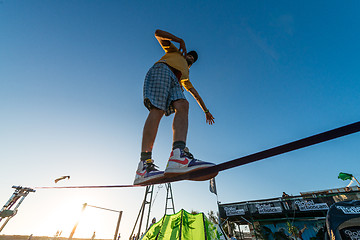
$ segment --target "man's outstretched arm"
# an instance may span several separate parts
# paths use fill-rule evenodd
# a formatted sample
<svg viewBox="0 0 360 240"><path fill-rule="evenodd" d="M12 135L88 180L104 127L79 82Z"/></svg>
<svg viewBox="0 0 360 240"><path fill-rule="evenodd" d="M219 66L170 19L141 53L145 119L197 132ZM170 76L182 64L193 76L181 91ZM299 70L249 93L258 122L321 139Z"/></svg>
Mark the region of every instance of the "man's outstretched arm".
<svg viewBox="0 0 360 240"><path fill-rule="evenodd" d="M206 116L206 122L210 125L214 124L214 118L207 108L204 102L197 91L194 87L193 87L189 89L189 91L198 103L204 112Z"/></svg>
<svg viewBox="0 0 360 240"><path fill-rule="evenodd" d="M172 43L169 42L172 41L176 42L180 44L179 50L185 57L186 55L186 48L184 40L168 32L161 30L159 30L159 29L155 31L155 36L161 45L162 46L168 46Z"/></svg>

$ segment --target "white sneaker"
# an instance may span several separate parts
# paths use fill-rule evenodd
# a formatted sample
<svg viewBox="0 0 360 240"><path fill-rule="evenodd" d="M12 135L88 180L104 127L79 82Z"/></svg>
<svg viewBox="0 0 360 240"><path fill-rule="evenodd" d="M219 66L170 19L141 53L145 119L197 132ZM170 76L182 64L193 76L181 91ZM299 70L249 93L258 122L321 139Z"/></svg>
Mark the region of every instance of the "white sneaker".
<svg viewBox="0 0 360 240"><path fill-rule="evenodd" d="M167 176L182 174L190 172L199 169L215 166L215 164L209 162L205 162L194 158L192 154L189 151L187 147L183 150L182 150L178 148L172 151L165 170L164 175Z"/></svg>
<svg viewBox="0 0 360 240"><path fill-rule="evenodd" d="M149 159L145 161L140 161L138 165L134 182L134 185L148 185L146 184L156 179L164 177L164 173L163 171L159 171L156 167L157 167L152 159Z"/></svg>

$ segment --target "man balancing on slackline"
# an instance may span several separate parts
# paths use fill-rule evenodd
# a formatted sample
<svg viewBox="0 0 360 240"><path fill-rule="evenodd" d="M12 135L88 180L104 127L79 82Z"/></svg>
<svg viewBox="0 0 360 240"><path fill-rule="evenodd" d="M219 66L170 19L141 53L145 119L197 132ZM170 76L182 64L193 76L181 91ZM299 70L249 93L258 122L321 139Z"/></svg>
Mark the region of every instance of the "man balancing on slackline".
<svg viewBox="0 0 360 240"><path fill-rule="evenodd" d="M184 40L162 30L156 30L155 36L166 53L161 59L152 66L145 77L143 93L144 95L144 105L148 108L149 112L143 131L141 157L136 174L134 184L137 185L141 184L145 185L150 182L161 178L168 177L190 172L199 169L214 166L215 164L195 159L186 146L186 142L188 126L188 116L189 104L183 92L182 86L191 93L205 113L206 122L211 125L214 123L214 118L205 105L202 99L189 80L189 69L199 56L194 50L187 53ZM152 157L152 150L160 121L164 114L167 116L175 112L173 123L173 147L165 171L159 171L154 164ZM180 43L179 50L172 42Z"/></svg>

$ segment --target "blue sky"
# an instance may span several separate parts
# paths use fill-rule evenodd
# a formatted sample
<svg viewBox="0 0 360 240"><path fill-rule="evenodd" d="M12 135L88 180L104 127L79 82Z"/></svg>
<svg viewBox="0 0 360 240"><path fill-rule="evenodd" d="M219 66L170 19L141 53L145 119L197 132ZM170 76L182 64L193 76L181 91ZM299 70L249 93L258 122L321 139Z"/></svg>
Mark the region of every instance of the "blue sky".
<svg viewBox="0 0 360 240"><path fill-rule="evenodd" d="M358 61L360 36L358 29L360 22L359 1L228 1L224 2L216 1L74 1L2 0L0 4L0 146L1 171L0 202L5 203L13 192L12 185L33 186L55 186L52 180L63 175L70 175L72 179L56 184L60 186L83 185L132 184L139 156L142 130L147 113L142 103L142 83L147 70L162 56L163 51L154 37L155 29L166 30L184 39L188 50L197 49L200 59L191 69L189 77L215 118L215 126L206 126L204 114L190 95L186 94L190 104L190 120L188 146L196 158L219 163L243 156L354 122L359 121L360 66ZM359 176L359 133L223 172L216 177L219 202L233 202L281 196L283 191L296 196L299 192L347 186L348 182L338 181L337 176L341 170ZM134 222L144 194L144 188L130 189L66 190L39 190L26 198L17 216L12 219L2 233L19 234L52 235L61 228L67 236L83 203L124 211L120 231L126 238ZM185 182L173 183L176 210L184 209L201 211L216 210L216 196L208 191L208 182ZM79 225L76 237L90 237L95 230L98 237L112 238L117 214L88 210L91 221ZM160 168L164 169L171 147L171 116L162 120L152 156ZM155 188L159 191L152 215L160 218L164 212L165 188Z"/></svg>

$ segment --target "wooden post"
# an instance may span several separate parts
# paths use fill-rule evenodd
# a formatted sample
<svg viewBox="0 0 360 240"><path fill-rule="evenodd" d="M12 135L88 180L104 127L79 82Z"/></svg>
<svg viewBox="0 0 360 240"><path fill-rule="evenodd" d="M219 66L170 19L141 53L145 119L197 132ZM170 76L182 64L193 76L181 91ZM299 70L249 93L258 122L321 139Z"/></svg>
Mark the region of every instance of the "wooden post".
<svg viewBox="0 0 360 240"><path fill-rule="evenodd" d="M357 183L359 187L360 185L360 184L358 180L353 176L353 178Z"/></svg>
<svg viewBox="0 0 360 240"><path fill-rule="evenodd" d="M124 212L120 211L119 214L118 220L115 233L114 238L114 240L117 240L118 230L119 230L120 222L122 217L122 213Z"/></svg>
<svg viewBox="0 0 360 240"><path fill-rule="evenodd" d="M69 240L72 240L72 238L79 223L80 219L80 216L77 222L76 222L69 237ZM81 215L84 211L87 205L87 203L84 203L83 206L81 213Z"/></svg>

